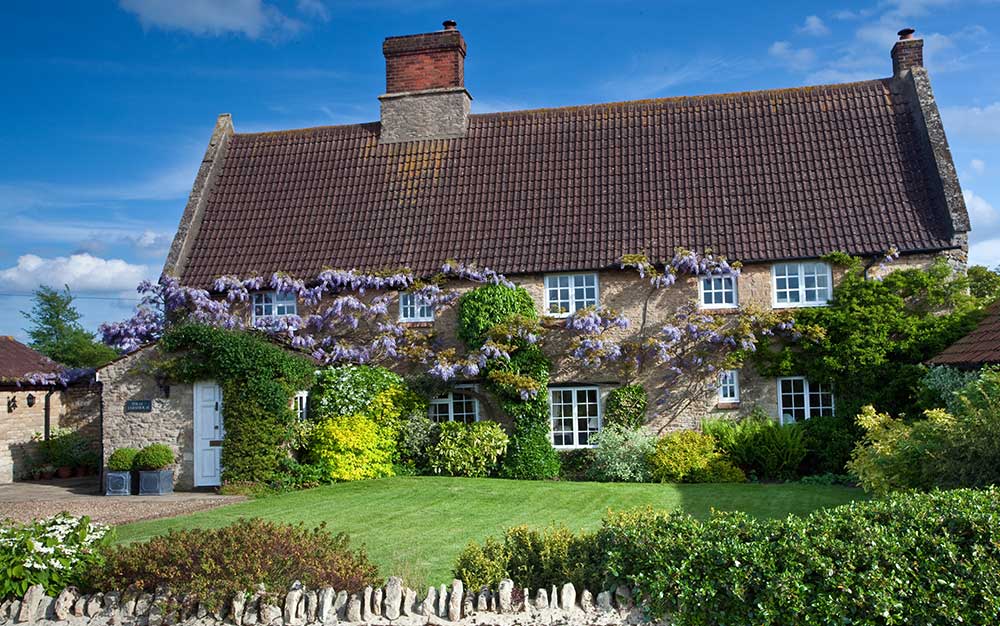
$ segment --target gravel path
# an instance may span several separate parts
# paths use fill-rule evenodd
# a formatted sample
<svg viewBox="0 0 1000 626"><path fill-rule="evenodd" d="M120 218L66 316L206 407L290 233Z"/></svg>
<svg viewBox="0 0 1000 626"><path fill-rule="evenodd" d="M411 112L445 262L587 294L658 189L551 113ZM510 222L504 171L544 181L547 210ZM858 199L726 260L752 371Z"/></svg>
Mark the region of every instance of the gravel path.
<svg viewBox="0 0 1000 626"><path fill-rule="evenodd" d="M74 515L87 515L96 521L115 525L144 520L176 516L235 503L246 499L241 496L222 496L210 493L192 492L158 496L107 497L95 494L97 486L93 479L69 479L64 481L14 483L0 486L0 519L9 518L22 522L49 516L64 511Z"/></svg>

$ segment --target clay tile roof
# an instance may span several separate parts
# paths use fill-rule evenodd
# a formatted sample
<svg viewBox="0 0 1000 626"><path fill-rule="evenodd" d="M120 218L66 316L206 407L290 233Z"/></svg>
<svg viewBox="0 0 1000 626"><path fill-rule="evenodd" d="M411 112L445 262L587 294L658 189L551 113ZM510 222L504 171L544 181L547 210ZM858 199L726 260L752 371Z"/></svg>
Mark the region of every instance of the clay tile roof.
<svg viewBox="0 0 1000 626"><path fill-rule="evenodd" d="M61 371L63 367L40 353L8 336L0 336L0 381L13 381L22 380L27 375L33 373L51 373Z"/></svg>
<svg viewBox="0 0 1000 626"><path fill-rule="evenodd" d="M991 364L1000 364L1000 300L988 308L986 315L971 332L951 345L929 361L933 364L973 368Z"/></svg>
<svg viewBox="0 0 1000 626"><path fill-rule="evenodd" d="M839 85L473 115L465 138L378 145L379 123L233 135L181 279L188 284L207 286L219 275L285 272L308 279L324 268L384 269L406 267L432 273L449 257L510 274L608 268L624 253L644 252L655 261L669 259L675 248L710 249L745 262L816 257L834 251L876 255L894 244L904 253L952 248L947 211L932 191L933 162L925 139L913 122L909 101L885 79Z"/></svg>

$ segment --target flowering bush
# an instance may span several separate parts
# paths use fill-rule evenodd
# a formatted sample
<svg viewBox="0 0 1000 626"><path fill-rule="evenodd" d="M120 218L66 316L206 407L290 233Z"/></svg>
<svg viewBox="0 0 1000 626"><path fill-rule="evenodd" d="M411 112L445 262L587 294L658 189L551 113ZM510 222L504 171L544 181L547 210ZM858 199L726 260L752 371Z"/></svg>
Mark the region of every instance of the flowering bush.
<svg viewBox="0 0 1000 626"><path fill-rule="evenodd" d="M503 456L508 444L508 438L499 424L487 420L466 425L458 422L448 422L440 424L436 443L427 449L428 467L436 474L471 477L485 477L496 473L499 459Z"/></svg>
<svg viewBox="0 0 1000 626"><path fill-rule="evenodd" d="M108 542L110 528L101 524L91 523L88 517L75 517L63 513L52 517L21 525L9 521L0 523L0 586L0 600L22 596L31 585L41 584L50 596L54 596L67 586L80 585L84 582L87 571L101 561L101 550Z"/></svg>
<svg viewBox="0 0 1000 626"><path fill-rule="evenodd" d="M617 424L613 424L604 428L596 437L597 446L594 450L589 475L594 480L608 482L648 482L651 478L650 458L656 446L656 437L639 430L629 429Z"/></svg>
<svg viewBox="0 0 1000 626"><path fill-rule="evenodd" d="M253 519L243 519L225 527L213 529L174 530L146 542L117 546L107 551L105 562L94 569L86 587L96 590L124 590L133 585L140 591L151 593L164 584L176 595L194 595L209 607L215 607L235 593L252 591L262 584L270 593L284 593L296 579L312 589L328 586L351 593L359 592L367 585L376 585L378 572L363 550L351 551L347 535L330 533L323 525L314 529Z"/></svg>
<svg viewBox="0 0 1000 626"><path fill-rule="evenodd" d="M318 419L363 413L376 396L391 389L403 389L406 385L400 376L384 368L366 365L345 365L325 368L318 372L316 384L311 393L310 401Z"/></svg>

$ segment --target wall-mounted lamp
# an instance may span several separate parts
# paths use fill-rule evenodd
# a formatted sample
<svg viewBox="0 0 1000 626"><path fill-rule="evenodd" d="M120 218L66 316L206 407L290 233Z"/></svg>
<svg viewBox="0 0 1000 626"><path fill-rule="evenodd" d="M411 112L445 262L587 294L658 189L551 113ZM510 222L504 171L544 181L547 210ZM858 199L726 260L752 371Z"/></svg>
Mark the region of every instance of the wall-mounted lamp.
<svg viewBox="0 0 1000 626"><path fill-rule="evenodd" d="M7 401L7 412L12 414L17 407L17 403L16 396L10 396Z"/></svg>
<svg viewBox="0 0 1000 626"><path fill-rule="evenodd" d="M36 401L36 397L33 394L29 393L26 397L26 401L27 405L29 408L34 406Z"/></svg>

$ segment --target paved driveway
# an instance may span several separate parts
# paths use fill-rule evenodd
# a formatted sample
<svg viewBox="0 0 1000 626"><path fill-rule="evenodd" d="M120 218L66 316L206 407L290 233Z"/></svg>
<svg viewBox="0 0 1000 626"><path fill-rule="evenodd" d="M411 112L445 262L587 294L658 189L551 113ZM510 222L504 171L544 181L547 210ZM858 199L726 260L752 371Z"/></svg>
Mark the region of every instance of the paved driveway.
<svg viewBox="0 0 1000 626"><path fill-rule="evenodd" d="M86 478L31 482L22 482L0 485L0 519L10 518L23 521L49 516L64 511L77 515L87 515L96 521L112 524L122 524L135 521L174 516L230 504L244 500L243 496L223 496L208 492L187 492L161 496L143 496L109 497L100 495L98 479Z"/></svg>

